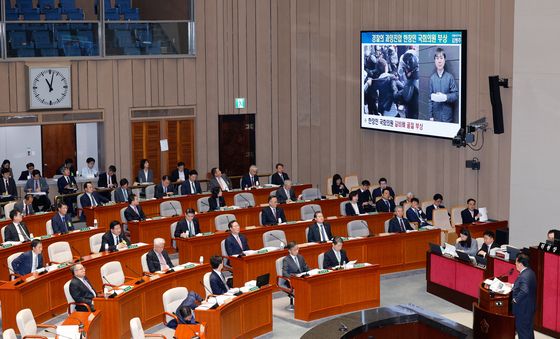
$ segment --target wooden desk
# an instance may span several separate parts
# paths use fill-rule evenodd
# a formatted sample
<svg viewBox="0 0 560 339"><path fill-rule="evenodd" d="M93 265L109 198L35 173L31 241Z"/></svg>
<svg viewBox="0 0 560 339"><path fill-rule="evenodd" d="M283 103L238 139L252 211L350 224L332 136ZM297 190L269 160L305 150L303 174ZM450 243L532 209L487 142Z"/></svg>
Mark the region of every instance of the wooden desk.
<svg viewBox="0 0 560 339"><path fill-rule="evenodd" d="M97 219L99 229L109 230L109 224L114 220L121 221L120 214L120 210L128 206L128 204L124 203L117 203L103 206L91 207L87 207L83 208L83 212L86 217L86 225L94 226L94 220Z"/></svg>
<svg viewBox="0 0 560 339"><path fill-rule="evenodd" d="M187 238L175 238L176 243L179 254L179 262L195 261L198 262L200 256L207 258L216 254L221 254L221 249L220 244L230 233L222 231L218 231L212 235ZM247 238L249 245L252 249L258 249L264 247L262 239L262 235L266 232L273 230L281 230L285 232L287 240L302 243L306 242L305 228L312 225L312 222L300 221L299 222L273 226L257 226L243 229L241 232ZM324 221L330 224L333 235L347 236L347 223L353 220L364 220L368 225L371 234L378 234L384 232L384 221L391 218L391 213L382 213L378 214L370 214L362 216L342 216Z"/></svg>
<svg viewBox="0 0 560 339"><path fill-rule="evenodd" d="M181 217L158 217L150 220L129 222L127 225L131 235L131 240L133 243L142 242L149 244L153 244L153 240L156 238L161 238L165 239L165 249L170 252L174 252L174 248L172 246L172 242L170 230L170 225L175 222L181 219ZM178 261L181 262L188 262L186 261Z"/></svg>
<svg viewBox="0 0 560 339"><path fill-rule="evenodd" d="M176 329L175 331L174 338L179 339L192 339L192 338L195 334L201 339L206 339L207 337L205 333L200 333L201 331L201 327L205 328L206 327L202 324L188 324L190 325L183 324L179 324Z"/></svg>
<svg viewBox="0 0 560 339"><path fill-rule="evenodd" d="M88 339L101 339L101 331L100 327L101 319L101 311L96 311L94 312L75 312L70 315L63 321L62 325L77 325L84 324L83 332Z"/></svg>
<svg viewBox="0 0 560 339"><path fill-rule="evenodd" d="M426 251L429 246L429 242L436 242L440 236L440 229L425 231L357 239L346 241L344 247L350 260L379 264L379 269L382 274L387 273L426 267ZM278 250L262 254L258 254L241 257L228 257L234 272L234 286L239 286L246 282L254 279L259 275L270 273L271 277L276 276L276 268L275 263L277 259L288 254L288 250ZM312 244L300 244L299 254L303 255L310 268L318 268L318 255L327 251L332 247L332 243Z"/></svg>
<svg viewBox="0 0 560 339"><path fill-rule="evenodd" d="M206 323L206 337L215 339L226 338L253 338L272 331L272 293L274 288L270 285L253 292L245 293L237 297L213 310L195 310L196 318L201 322Z"/></svg>
<svg viewBox="0 0 560 339"><path fill-rule="evenodd" d="M340 270L303 278L294 277L290 278L294 291L295 298L294 311L294 318L299 320L310 321L334 315L370 308L378 307L380 304L380 274L378 265L371 265L359 268Z"/></svg>
<svg viewBox="0 0 560 339"><path fill-rule="evenodd" d="M63 289L64 284L72 278L69 266L38 276L30 274L23 278L29 280L17 285L19 279L0 285L0 300L2 304L2 325L4 329L11 328L17 328L15 319L17 312L24 308L30 308L33 312L36 321L40 323L66 311L67 303ZM135 271L141 272L140 256L149 250L149 246L140 246L140 247L112 253L105 252L85 257L82 263L86 269L86 275L96 290L103 288L99 267L108 262L117 260L121 262L126 276L135 276L134 272L125 266L125 263Z"/></svg>
<svg viewBox="0 0 560 339"><path fill-rule="evenodd" d="M162 275L157 278L135 286L131 290L113 298L94 298L95 308L103 313L101 324L102 338L109 338L114 339L131 337L129 321L135 317L139 317L142 321L144 328L150 328L162 322L162 315L164 311L162 301L162 296L164 292L173 287L184 286L191 290L195 290L199 295L204 295L204 287L200 284L205 273L211 271L209 264L204 264L187 269ZM200 319L197 311L197 319Z"/></svg>
<svg viewBox="0 0 560 339"><path fill-rule="evenodd" d="M54 216L54 212L48 212L46 213L40 212L35 214L23 217L22 221L27 227L30 233L31 233L35 236L41 236L47 234L46 229L46 222ZM2 220L0 223L0 228L12 223L12 220Z"/></svg>
<svg viewBox="0 0 560 339"><path fill-rule="evenodd" d="M81 255L85 255L90 253L89 239L92 235L103 232L98 229L90 229L86 231L75 231L62 235L55 235L41 239L43 247L43 260L44 264L51 261L48 255L48 246L55 242L64 241L69 242L74 247L73 254L77 256ZM0 248L0 280L9 280L9 272L7 266L7 258L12 254L19 252L24 252L31 249L29 242L4 248Z"/></svg>
<svg viewBox="0 0 560 339"><path fill-rule="evenodd" d="M457 236L459 236L461 230L464 228L468 229L470 231L473 238L483 237L483 232L490 230L496 234L496 230L501 229L508 228L508 220L502 220L500 221L477 222L470 224L466 224L456 225L455 228Z"/></svg>

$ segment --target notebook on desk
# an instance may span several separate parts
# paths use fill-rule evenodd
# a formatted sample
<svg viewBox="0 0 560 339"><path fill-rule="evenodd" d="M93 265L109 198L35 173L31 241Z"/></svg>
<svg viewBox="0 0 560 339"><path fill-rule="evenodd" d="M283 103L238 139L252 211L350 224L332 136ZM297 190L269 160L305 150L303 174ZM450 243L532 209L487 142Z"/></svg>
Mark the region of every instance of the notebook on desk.
<svg viewBox="0 0 560 339"><path fill-rule="evenodd" d="M260 287L265 286L269 284L270 274L268 273L261 275L256 278L256 286L260 288Z"/></svg>
<svg viewBox="0 0 560 339"><path fill-rule="evenodd" d="M436 244L432 243L429 243L430 248L430 252L435 254L442 255L442 250L440 246Z"/></svg>

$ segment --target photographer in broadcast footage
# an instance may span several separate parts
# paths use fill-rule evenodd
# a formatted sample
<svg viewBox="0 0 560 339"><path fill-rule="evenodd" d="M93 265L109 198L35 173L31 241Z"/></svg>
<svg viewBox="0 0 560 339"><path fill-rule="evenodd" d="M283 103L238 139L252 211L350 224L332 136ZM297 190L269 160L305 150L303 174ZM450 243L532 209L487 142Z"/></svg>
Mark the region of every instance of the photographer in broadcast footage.
<svg viewBox="0 0 560 339"><path fill-rule="evenodd" d="M429 83L430 89L429 112L430 120L436 121L454 123L454 105L458 98L458 89L452 74L445 70L446 56L445 50L439 47L435 50L434 57L434 61L436 69L434 73L431 75Z"/></svg>
<svg viewBox="0 0 560 339"><path fill-rule="evenodd" d="M404 117L411 119L418 119L419 111L419 91L418 86L419 80L419 68L418 57L414 50L410 49L402 55L401 61L399 64L399 74L403 75L405 80L402 89L396 94L396 101L399 106L397 116Z"/></svg>

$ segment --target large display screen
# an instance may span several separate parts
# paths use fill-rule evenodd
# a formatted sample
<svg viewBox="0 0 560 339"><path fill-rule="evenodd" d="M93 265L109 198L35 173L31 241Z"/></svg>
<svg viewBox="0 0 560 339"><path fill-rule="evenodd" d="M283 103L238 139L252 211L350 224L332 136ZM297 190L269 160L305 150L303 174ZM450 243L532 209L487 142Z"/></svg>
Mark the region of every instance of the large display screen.
<svg viewBox="0 0 560 339"><path fill-rule="evenodd" d="M361 128L449 138L455 137L460 128L465 125L466 81L466 31L362 31L361 36Z"/></svg>

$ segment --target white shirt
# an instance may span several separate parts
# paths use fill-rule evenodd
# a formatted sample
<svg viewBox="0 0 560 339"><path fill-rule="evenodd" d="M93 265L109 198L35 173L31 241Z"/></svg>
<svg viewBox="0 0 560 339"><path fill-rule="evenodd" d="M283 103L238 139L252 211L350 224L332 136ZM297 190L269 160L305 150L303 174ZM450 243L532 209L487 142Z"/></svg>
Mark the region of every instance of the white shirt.
<svg viewBox="0 0 560 339"><path fill-rule="evenodd" d="M338 262L340 263L341 261L341 255L340 251L338 251L333 248L333 251L336 257Z"/></svg>
<svg viewBox="0 0 560 339"><path fill-rule="evenodd" d="M297 256L291 255L290 253L290 257L291 256L293 260L296 264L299 270L301 271L301 267L299 261L298 262Z"/></svg>
<svg viewBox="0 0 560 339"><path fill-rule="evenodd" d="M38 255L34 252L32 250L32 265L31 272L35 272L37 270L38 266Z"/></svg>
<svg viewBox="0 0 560 339"><path fill-rule="evenodd" d="M19 240L20 241L22 242L26 240L26 236L22 233L22 227L20 227L20 224L16 224L14 223L16 229L18 234Z"/></svg>
<svg viewBox="0 0 560 339"><path fill-rule="evenodd" d="M98 173L98 170L94 168L90 168L86 166L82 169L82 173L81 171L83 177L91 178L95 177Z"/></svg>
<svg viewBox="0 0 560 339"><path fill-rule="evenodd" d="M77 277L90 291L94 296L96 296L96 292L94 291L92 287L85 279Z"/></svg>
<svg viewBox="0 0 560 339"><path fill-rule="evenodd" d="M184 171L180 171L178 172L179 176L179 180L180 180L184 181L185 179L185 175Z"/></svg>
<svg viewBox="0 0 560 339"><path fill-rule="evenodd" d="M226 281L221 271L219 271L215 269L212 270L219 276L223 283L226 288L229 289L227 285Z"/></svg>
<svg viewBox="0 0 560 339"><path fill-rule="evenodd" d="M360 214L359 208L357 203L351 202L351 205L357 215Z"/></svg>
<svg viewBox="0 0 560 339"><path fill-rule="evenodd" d="M228 191L229 189L229 188L225 181L222 177L216 177L217 180L223 192L224 191Z"/></svg>

